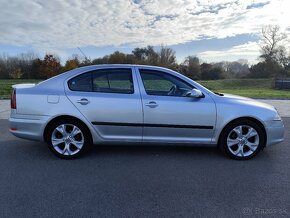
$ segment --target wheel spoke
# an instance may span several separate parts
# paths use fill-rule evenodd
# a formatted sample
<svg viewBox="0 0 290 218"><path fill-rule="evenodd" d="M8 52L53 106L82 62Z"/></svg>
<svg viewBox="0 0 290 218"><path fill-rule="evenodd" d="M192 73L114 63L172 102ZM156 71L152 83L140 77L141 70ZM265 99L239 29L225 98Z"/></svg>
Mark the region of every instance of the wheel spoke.
<svg viewBox="0 0 290 218"><path fill-rule="evenodd" d="M58 138L52 137L52 142L53 146L57 146L62 143L64 143L64 142L63 138Z"/></svg>
<svg viewBox="0 0 290 218"><path fill-rule="evenodd" d="M247 142L246 146L253 152L257 149L258 144L256 143Z"/></svg>
<svg viewBox="0 0 290 218"><path fill-rule="evenodd" d="M229 147L230 147L239 143L238 139L232 139L228 138L227 143Z"/></svg>
<svg viewBox="0 0 290 218"><path fill-rule="evenodd" d="M63 153L64 155L66 151L67 153L67 155L71 155L72 153L71 149L70 148L70 144L72 143L66 143L65 146L64 151L63 149L64 152Z"/></svg>
<svg viewBox="0 0 290 218"><path fill-rule="evenodd" d="M251 128L249 128L249 130L245 137L248 139L254 136L257 136L258 134L255 129Z"/></svg>
<svg viewBox="0 0 290 218"><path fill-rule="evenodd" d="M56 130L63 135L63 137L67 136L67 132L66 131L64 123L63 125L57 127Z"/></svg>
<svg viewBox="0 0 290 218"><path fill-rule="evenodd" d="M239 156L244 156L243 147L244 146L238 145L238 149L234 151L233 150L234 155Z"/></svg>
<svg viewBox="0 0 290 218"><path fill-rule="evenodd" d="M233 129L233 131L239 136L237 137L242 137L242 126L239 126Z"/></svg>
<svg viewBox="0 0 290 218"><path fill-rule="evenodd" d="M81 149L83 145L84 142L82 141L84 140L80 141L73 140L72 143L76 148Z"/></svg>
<svg viewBox="0 0 290 218"><path fill-rule="evenodd" d="M73 137L77 135L77 134L81 133L80 129L78 127L74 126L72 132L69 134Z"/></svg>

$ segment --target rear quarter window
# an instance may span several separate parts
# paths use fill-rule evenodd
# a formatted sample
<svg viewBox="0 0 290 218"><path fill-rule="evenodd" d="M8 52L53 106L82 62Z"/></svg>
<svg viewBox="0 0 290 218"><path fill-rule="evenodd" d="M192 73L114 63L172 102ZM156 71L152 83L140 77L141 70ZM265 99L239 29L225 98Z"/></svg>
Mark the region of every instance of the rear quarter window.
<svg viewBox="0 0 290 218"><path fill-rule="evenodd" d="M75 91L80 91L91 92L92 90L92 73L90 72L79 75L73 78L68 81L68 86L70 90Z"/></svg>

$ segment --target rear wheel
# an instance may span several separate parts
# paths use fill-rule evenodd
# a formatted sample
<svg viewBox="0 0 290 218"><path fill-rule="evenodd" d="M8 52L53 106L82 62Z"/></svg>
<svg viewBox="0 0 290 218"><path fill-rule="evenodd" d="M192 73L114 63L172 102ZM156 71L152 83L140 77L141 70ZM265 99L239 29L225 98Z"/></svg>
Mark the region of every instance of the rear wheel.
<svg viewBox="0 0 290 218"><path fill-rule="evenodd" d="M240 160L244 160L252 158L259 153L262 148L264 147L265 143L265 136L263 131L261 127L256 123L250 120L238 120L233 122L226 126L221 135L220 142L219 147L220 145L221 150L225 153L230 157L234 159Z"/></svg>
<svg viewBox="0 0 290 218"><path fill-rule="evenodd" d="M86 126L76 121L72 120L64 119L66 120L60 120L52 124L49 129L47 137L48 144L51 151L57 156L64 159L70 159L75 158L79 156L86 151L90 144L91 144L91 140L90 135Z"/></svg>

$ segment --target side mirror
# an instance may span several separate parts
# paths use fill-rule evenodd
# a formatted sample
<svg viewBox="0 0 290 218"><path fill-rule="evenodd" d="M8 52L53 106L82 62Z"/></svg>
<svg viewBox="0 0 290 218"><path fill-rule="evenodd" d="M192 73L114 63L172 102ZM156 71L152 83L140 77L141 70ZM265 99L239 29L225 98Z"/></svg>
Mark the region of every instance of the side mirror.
<svg viewBox="0 0 290 218"><path fill-rule="evenodd" d="M192 89L189 96L195 98L203 98L204 96L204 95L200 90L196 89Z"/></svg>

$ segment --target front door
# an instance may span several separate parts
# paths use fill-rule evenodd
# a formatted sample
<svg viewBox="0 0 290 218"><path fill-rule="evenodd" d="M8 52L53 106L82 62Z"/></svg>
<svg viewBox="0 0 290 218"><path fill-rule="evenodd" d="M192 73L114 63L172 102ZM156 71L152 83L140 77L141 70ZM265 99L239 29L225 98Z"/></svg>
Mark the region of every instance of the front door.
<svg viewBox="0 0 290 218"><path fill-rule="evenodd" d="M216 112L215 105L211 97L204 93L204 98L195 98L187 96L193 87L192 85L170 73L157 70L146 69L139 68L139 72L138 77L142 98L144 114L144 118L143 141L174 142L210 143L214 131L216 116Z"/></svg>

